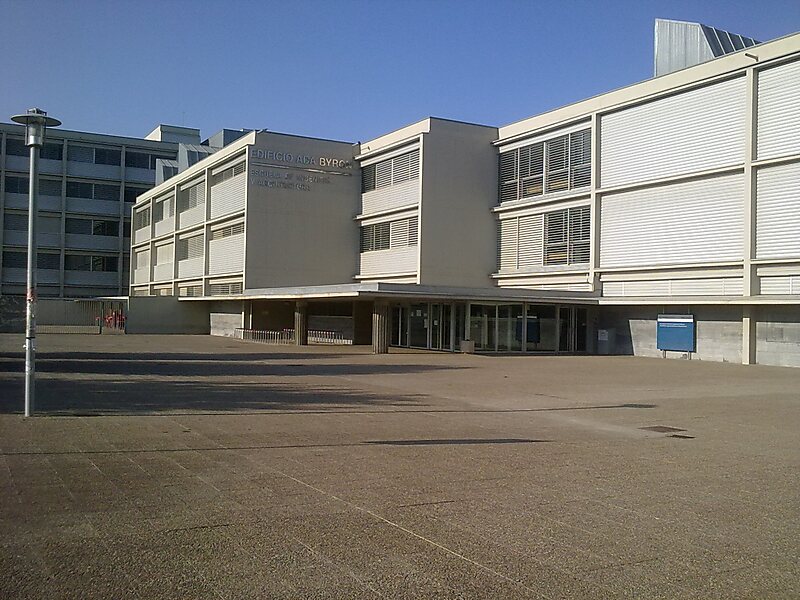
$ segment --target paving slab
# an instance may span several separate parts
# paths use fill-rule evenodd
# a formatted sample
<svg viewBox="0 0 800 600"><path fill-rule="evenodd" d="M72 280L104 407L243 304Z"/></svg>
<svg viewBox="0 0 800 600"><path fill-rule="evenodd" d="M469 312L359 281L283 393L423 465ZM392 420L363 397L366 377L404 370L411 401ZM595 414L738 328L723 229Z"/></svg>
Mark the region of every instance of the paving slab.
<svg viewBox="0 0 800 600"><path fill-rule="evenodd" d="M375 357L367 347L269 346L210 336L42 335L38 344L36 417L22 418L23 357L21 336L0 335L0 598L791 598L800 596L800 435L800 369L625 357L553 356L489 356L403 351Z"/></svg>

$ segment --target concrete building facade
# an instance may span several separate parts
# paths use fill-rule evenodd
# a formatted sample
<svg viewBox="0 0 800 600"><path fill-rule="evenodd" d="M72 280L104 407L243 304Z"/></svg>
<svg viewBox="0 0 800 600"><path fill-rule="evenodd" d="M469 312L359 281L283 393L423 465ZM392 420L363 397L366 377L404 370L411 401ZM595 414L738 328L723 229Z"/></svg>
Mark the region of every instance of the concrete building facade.
<svg viewBox="0 0 800 600"><path fill-rule="evenodd" d="M701 359L800 366L800 34L747 48L500 128L430 118L358 145L262 132L248 134L142 196L134 209L131 296L173 295L176 312L184 302L205 303L212 333L291 329L302 344L309 329L334 330L356 342L371 339L378 352L391 345L437 349L512 352L614 352L661 355L655 340L659 313L690 315L696 325L693 355Z"/></svg>
<svg viewBox="0 0 800 600"><path fill-rule="evenodd" d="M200 141L198 129L160 125L144 139L54 129L48 130L45 144L41 151L38 214L38 289L40 296L68 298L127 294L129 285L130 215L135 198L155 185L158 162L176 159L179 142ZM25 295L28 206L29 150L24 144L24 126L0 123L0 246L2 253L0 264L0 296Z"/></svg>

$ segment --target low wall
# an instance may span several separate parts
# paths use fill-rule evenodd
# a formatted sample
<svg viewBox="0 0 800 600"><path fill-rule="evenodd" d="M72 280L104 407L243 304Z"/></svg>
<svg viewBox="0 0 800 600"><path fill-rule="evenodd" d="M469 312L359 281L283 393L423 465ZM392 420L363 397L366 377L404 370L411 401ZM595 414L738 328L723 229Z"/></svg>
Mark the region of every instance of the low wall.
<svg viewBox="0 0 800 600"><path fill-rule="evenodd" d="M133 296L129 300L126 333L133 334L208 334L210 330L209 325L209 307L207 302L188 301L179 302L177 297L166 296L137 297Z"/></svg>
<svg viewBox="0 0 800 600"><path fill-rule="evenodd" d="M773 307L761 307L757 313L756 332L756 363L766 365L800 367L800 306L775 306Z"/></svg>
<svg viewBox="0 0 800 600"><path fill-rule="evenodd" d="M0 296L0 333L22 333L25 331L26 307L25 298L21 296L9 296Z"/></svg>
<svg viewBox="0 0 800 600"><path fill-rule="evenodd" d="M209 303L209 314L210 334L213 335L229 337L235 337L235 329L243 327L243 310L241 301L221 301Z"/></svg>

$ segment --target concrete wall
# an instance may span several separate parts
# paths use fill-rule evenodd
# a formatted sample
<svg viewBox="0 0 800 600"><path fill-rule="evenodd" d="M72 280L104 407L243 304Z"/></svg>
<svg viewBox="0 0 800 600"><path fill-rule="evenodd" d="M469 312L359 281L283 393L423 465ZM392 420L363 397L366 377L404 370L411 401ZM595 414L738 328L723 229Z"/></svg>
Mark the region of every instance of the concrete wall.
<svg viewBox="0 0 800 600"><path fill-rule="evenodd" d="M756 334L756 363L766 365L800 367L800 307L794 306L772 306L760 308L757 313Z"/></svg>
<svg viewBox="0 0 800 600"><path fill-rule="evenodd" d="M243 303L240 301L219 301L209 303L209 320L210 334L219 336L234 337L236 329L243 327Z"/></svg>
<svg viewBox="0 0 800 600"><path fill-rule="evenodd" d="M354 159L356 147L348 143L296 137L270 133L257 133L255 145L249 148L245 272L245 287L249 289L269 287L350 283L357 271L359 251L359 229L353 220L358 211L360 196L360 169ZM330 159L347 163L332 163Z"/></svg>
<svg viewBox="0 0 800 600"><path fill-rule="evenodd" d="M661 351L657 349L656 336L657 315L661 313L686 313L686 307L601 307L598 317L598 329L614 329L616 333L616 342L613 349L614 354L632 354L638 356L661 357ZM701 307L689 307L689 313L695 315L696 322L697 352L692 355L692 359L739 363L742 361L742 307L708 306ZM668 352L667 356L671 358L683 357L684 353Z"/></svg>
<svg viewBox="0 0 800 600"><path fill-rule="evenodd" d="M130 297L126 327L126 332L130 334L209 334L209 305L205 302L179 302L177 297L171 296L154 296L150 297Z"/></svg>
<svg viewBox="0 0 800 600"><path fill-rule="evenodd" d="M422 197L420 207L419 284L482 287L493 285L490 275L496 268L496 225L491 209L497 202L497 151L490 143L497 137L497 129L431 118L431 132L423 136L422 151Z"/></svg>
<svg viewBox="0 0 800 600"><path fill-rule="evenodd" d="M20 296L14 296L0 295L0 333L20 333L25 331L26 307L26 302L24 297Z"/></svg>

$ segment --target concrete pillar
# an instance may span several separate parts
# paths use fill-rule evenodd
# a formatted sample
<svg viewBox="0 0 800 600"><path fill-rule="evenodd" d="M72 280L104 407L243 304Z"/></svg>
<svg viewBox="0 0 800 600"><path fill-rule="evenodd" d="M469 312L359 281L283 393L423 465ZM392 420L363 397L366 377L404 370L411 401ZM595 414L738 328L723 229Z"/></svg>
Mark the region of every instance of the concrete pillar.
<svg viewBox="0 0 800 600"><path fill-rule="evenodd" d="M295 341L296 345L308 345L308 306L306 301L297 301L295 304L294 321Z"/></svg>
<svg viewBox="0 0 800 600"><path fill-rule="evenodd" d="M379 354L388 353L389 341L389 304L385 301L376 300L373 305L372 336L373 354Z"/></svg>
<svg viewBox="0 0 800 600"><path fill-rule="evenodd" d="M757 362L756 351L756 306L743 306L742 327L742 364L754 364Z"/></svg>

